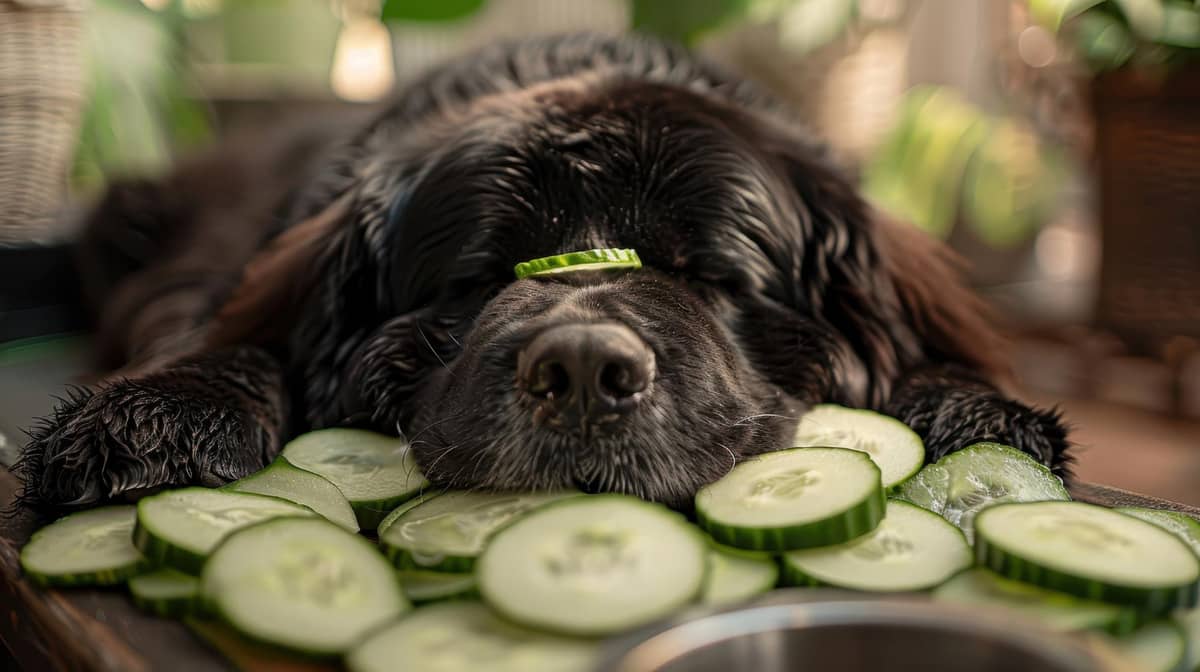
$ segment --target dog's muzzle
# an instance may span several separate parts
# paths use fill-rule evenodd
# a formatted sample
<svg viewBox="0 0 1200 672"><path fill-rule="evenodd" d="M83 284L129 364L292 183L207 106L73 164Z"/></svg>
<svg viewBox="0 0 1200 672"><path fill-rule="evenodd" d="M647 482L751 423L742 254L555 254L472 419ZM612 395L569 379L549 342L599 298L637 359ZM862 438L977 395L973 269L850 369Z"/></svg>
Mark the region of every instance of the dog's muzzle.
<svg viewBox="0 0 1200 672"><path fill-rule="evenodd" d="M650 392L656 374L654 353L646 343L628 327L615 323L574 323L550 327L536 334L519 353L517 367L517 388L533 400L535 423L554 428L577 428L585 432L615 423L638 406Z"/></svg>

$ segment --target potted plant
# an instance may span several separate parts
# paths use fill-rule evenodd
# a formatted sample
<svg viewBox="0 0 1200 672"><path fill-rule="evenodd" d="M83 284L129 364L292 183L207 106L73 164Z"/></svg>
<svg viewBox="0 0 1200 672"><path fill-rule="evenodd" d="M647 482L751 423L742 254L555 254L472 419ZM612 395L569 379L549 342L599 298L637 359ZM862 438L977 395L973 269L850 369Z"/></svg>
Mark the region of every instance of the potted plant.
<svg viewBox="0 0 1200 672"><path fill-rule="evenodd" d="M1189 0L1032 0L1034 15L1065 37L1089 68L1098 180L1098 201L1103 245L1096 321L1120 334L1131 344L1145 348L1172 336L1200 336L1200 4Z"/></svg>

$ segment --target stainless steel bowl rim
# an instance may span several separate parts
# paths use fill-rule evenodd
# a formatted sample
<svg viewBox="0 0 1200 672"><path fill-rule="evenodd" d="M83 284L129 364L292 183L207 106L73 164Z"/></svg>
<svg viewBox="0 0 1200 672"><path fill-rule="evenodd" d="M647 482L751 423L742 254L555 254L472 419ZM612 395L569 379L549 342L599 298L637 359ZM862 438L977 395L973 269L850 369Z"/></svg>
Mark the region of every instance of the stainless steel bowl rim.
<svg viewBox="0 0 1200 672"><path fill-rule="evenodd" d="M909 627L926 627L947 632L987 637L1020 648L1069 670L1108 672L1125 672L1131 668L1104 647L1089 639L1045 631L1015 618L1006 611L933 602L924 596L909 594L887 596L805 589L771 594L759 601L722 609L692 610L666 622L650 626L612 643L607 647L598 670L626 672L655 670L690 652L739 637L774 631L842 625L893 625Z"/></svg>

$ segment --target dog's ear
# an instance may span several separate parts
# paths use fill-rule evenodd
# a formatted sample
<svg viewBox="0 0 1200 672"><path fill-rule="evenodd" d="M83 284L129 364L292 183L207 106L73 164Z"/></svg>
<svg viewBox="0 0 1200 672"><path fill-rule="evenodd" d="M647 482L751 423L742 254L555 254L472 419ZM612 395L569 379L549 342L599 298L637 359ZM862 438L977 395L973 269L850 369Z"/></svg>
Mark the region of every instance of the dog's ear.
<svg viewBox="0 0 1200 672"><path fill-rule="evenodd" d="M992 325L990 308L968 287L963 278L964 261L944 244L909 224L876 209L872 213L871 225L881 264L880 268L896 292L903 312L912 328L924 344L924 354L928 359L965 364L987 375L1001 377L1010 374L1004 359L1004 341Z"/></svg>
<svg viewBox="0 0 1200 672"><path fill-rule="evenodd" d="M861 196L853 181L841 172L823 148L798 138L780 139L776 136L767 145L781 163L792 193L804 255L796 296L806 292L812 299L797 309L832 327L842 345L832 357L835 370L832 394L848 403L878 404L885 400L898 376L926 362L960 363L989 376L1006 374L1000 362L1001 342L989 324L983 303L965 286L956 257L944 244L872 207Z"/></svg>
<svg viewBox="0 0 1200 672"><path fill-rule="evenodd" d="M343 221L348 216L350 199L348 193L335 200L323 210L289 228L272 241L248 263L237 286L219 311L206 338L208 348L243 343L267 343L279 341L293 325L302 305L317 284L321 269L327 267L331 250L337 247Z"/></svg>
<svg viewBox="0 0 1200 672"><path fill-rule="evenodd" d="M361 215L358 194L350 189L312 216L297 223L276 238L246 266L241 283L219 312L206 344L211 348L237 343L262 343L281 351L300 364L304 392L302 409L297 409L315 426L324 426L341 419L343 410L337 402L351 357L376 320L379 273L359 219Z"/></svg>

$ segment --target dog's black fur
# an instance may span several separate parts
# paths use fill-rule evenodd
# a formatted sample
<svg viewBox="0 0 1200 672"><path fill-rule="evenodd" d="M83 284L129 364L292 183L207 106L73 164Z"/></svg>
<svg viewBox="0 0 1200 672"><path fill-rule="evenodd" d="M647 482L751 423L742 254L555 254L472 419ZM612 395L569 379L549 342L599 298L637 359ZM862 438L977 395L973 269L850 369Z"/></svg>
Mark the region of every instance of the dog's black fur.
<svg viewBox="0 0 1200 672"><path fill-rule="evenodd" d="M169 485L226 483L266 464L287 437L305 429L345 424L408 432L416 457L431 481L452 487L617 490L679 505L746 456L783 447L805 407L824 401L878 409L902 419L924 437L930 460L984 438L1012 444L1066 474L1068 438L1058 416L1008 399L997 390L996 342L943 248L872 210L826 153L757 88L673 47L645 38L574 35L493 47L429 74L346 139L313 138L300 150L221 153L199 160L157 185L116 185L93 218L83 250L102 318L121 306L120 319L102 321L100 339L109 360L126 366L107 382L72 396L33 433L21 466L27 502L77 506ZM585 432L548 421L515 383L517 353L539 332L555 324L617 322L634 330L654 352L658 375L623 422ZM646 268L620 274L582 273L516 281L513 264L529 258L594 247L635 247ZM209 181L237 170L235 184L214 188Z"/></svg>

